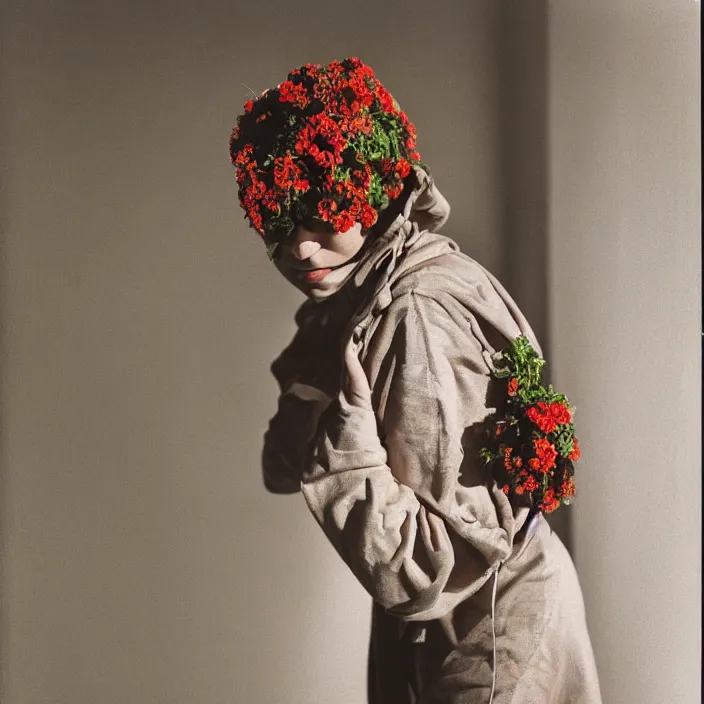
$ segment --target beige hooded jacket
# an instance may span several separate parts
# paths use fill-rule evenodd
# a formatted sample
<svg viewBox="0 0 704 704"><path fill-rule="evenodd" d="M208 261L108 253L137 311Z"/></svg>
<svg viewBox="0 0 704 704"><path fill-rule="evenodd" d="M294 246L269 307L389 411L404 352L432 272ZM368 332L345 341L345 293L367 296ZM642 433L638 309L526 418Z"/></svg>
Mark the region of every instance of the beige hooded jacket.
<svg viewBox="0 0 704 704"><path fill-rule="evenodd" d="M369 673L369 700L374 704L540 704L598 704L601 700L577 574L565 548L540 514L530 517L527 509L513 510L508 499L487 475L478 454L487 418L506 402L491 380L492 356L522 334L542 353L530 326L500 283L449 239L436 233L449 216L449 206L426 172L416 169L418 183L393 225L369 247L355 273L342 290L321 303L305 302L296 315L298 333L271 368L281 387L279 407L264 438L263 467L265 485L273 493L302 491L308 506L339 554L374 600ZM372 391L372 411L348 405L340 392L343 352L348 344L356 345Z"/></svg>

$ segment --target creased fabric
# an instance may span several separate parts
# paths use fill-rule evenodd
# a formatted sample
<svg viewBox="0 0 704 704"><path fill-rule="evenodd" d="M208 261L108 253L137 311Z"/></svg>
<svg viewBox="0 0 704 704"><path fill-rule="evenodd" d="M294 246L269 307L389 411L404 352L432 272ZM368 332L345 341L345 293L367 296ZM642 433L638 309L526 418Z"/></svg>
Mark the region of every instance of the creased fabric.
<svg viewBox="0 0 704 704"><path fill-rule="evenodd" d="M265 485L273 491L292 492L301 489L310 510L339 554L375 601L370 656L370 701L394 704L489 702L494 665L496 669L495 704L601 702L577 575L567 552L539 514L527 524L528 509L515 510L486 472L477 454L487 420L506 401L491 379L492 355L523 334L542 352L530 326L500 283L478 263L462 253L453 241L434 232L448 217L449 207L428 175L417 169L419 185L390 229L372 245L347 286L323 303L306 302L297 313L298 333L271 368L281 387L279 406L266 434L263 461ZM348 405L340 393L343 351L348 344L356 344L372 390L372 411ZM497 656L494 664L491 610L492 577L498 568L495 627Z"/></svg>

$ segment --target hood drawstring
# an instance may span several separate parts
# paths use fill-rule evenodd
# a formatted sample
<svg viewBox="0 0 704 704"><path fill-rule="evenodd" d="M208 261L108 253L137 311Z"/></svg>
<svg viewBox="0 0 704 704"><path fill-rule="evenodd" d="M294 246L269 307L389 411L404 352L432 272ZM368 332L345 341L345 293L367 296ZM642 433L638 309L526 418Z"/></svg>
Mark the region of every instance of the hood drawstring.
<svg viewBox="0 0 704 704"><path fill-rule="evenodd" d="M497 656L496 641L495 618L495 607L498 579L498 574L502 563L500 561L494 573L494 581L492 591L491 613L492 619L493 658L492 659L492 684L489 702L489 704L492 704L494 696L496 681Z"/></svg>

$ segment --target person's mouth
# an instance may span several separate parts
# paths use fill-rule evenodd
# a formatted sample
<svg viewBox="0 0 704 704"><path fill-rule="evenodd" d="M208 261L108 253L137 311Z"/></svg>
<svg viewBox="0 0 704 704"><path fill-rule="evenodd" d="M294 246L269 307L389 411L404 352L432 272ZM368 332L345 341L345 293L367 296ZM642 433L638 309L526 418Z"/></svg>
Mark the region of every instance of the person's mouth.
<svg viewBox="0 0 704 704"><path fill-rule="evenodd" d="M350 262L344 262L336 266L304 269L297 269L297 276L307 282L316 282L320 281L333 271L347 265Z"/></svg>
<svg viewBox="0 0 704 704"><path fill-rule="evenodd" d="M328 274L332 272L333 268L319 268L315 269L299 270L298 276L305 281L311 283L318 282L325 278Z"/></svg>

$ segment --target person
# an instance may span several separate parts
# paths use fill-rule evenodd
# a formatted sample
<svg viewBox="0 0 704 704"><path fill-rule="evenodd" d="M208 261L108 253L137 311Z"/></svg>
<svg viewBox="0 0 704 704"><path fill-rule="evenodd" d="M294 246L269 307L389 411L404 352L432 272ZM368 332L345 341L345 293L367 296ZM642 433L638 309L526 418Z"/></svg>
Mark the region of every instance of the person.
<svg viewBox="0 0 704 704"><path fill-rule="evenodd" d="M296 312L297 334L270 367L282 393L265 435L262 457L263 482L271 493L301 493L317 522L373 600L368 680L370 704L598 704L601 698L578 577L567 550L542 516L573 495L572 462L579 454L567 401L552 389L539 404L533 372L542 364L540 346L526 319L498 279L439 232L449 217L449 206L416 149L416 129L368 65L355 57L323 66L309 63L291 72L283 83L246 103L229 140L241 205L279 272L308 298ZM505 461L489 462L487 439L495 427L496 436L514 431L513 445L499 445ZM518 446L520 429L529 423L533 431ZM529 405L524 418L517 415L519 396ZM501 382L501 359L511 380Z"/></svg>

